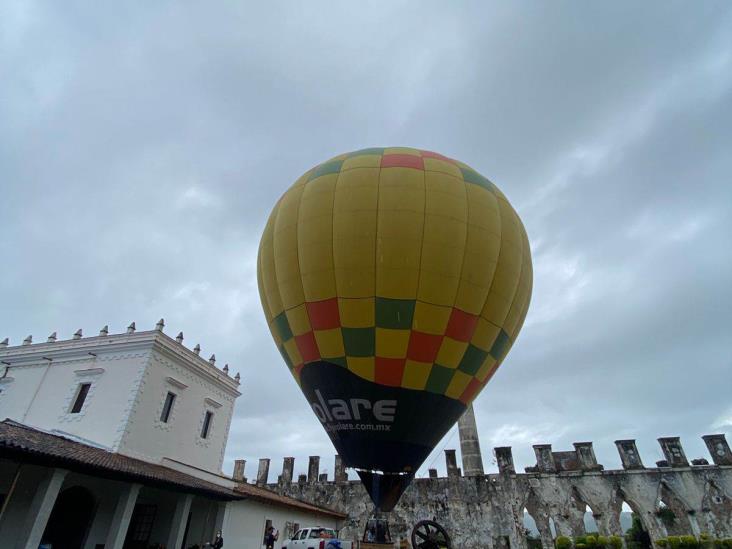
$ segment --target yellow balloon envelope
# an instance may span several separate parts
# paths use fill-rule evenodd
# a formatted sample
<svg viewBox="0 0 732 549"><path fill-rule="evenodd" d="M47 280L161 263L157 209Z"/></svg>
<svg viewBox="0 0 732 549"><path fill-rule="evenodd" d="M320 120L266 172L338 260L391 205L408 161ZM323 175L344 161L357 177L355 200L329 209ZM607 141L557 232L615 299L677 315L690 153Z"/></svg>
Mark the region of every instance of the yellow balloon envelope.
<svg viewBox="0 0 732 549"><path fill-rule="evenodd" d="M500 190L493 183L463 163L433 152L396 147L366 149L338 156L306 172L281 197L268 220L259 249L258 276L261 299L270 331L285 361L347 465L364 471L411 476L444 434L488 382L517 338L529 305L532 287L532 267L528 240L521 220ZM376 506L390 507L381 494Z"/></svg>

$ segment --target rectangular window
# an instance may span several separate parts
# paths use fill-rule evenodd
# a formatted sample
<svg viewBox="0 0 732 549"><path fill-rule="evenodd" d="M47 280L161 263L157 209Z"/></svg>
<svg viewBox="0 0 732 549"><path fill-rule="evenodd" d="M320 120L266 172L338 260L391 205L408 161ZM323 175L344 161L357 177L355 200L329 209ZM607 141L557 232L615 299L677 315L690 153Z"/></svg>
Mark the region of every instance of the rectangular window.
<svg viewBox="0 0 732 549"><path fill-rule="evenodd" d="M165 401L162 412L160 417L160 421L164 423L168 423L173 407L176 397L174 393L168 391Z"/></svg>
<svg viewBox="0 0 732 549"><path fill-rule="evenodd" d="M267 545L267 539L269 531L272 525L272 523L271 519L266 519L263 540L263 545Z"/></svg>
<svg viewBox="0 0 732 549"><path fill-rule="evenodd" d="M153 504L136 504L130 522L127 533L125 546L127 547L129 542L138 542L128 546L136 547L146 547L152 532L154 522L157 510L157 506Z"/></svg>
<svg viewBox="0 0 732 549"><path fill-rule="evenodd" d="M91 386L91 383L81 383L77 391L77 394L70 412L75 414L80 412L83 406Z"/></svg>
<svg viewBox="0 0 732 549"><path fill-rule="evenodd" d="M201 432L201 438L205 439L208 437L210 429L213 416L213 412L209 411L206 411Z"/></svg>

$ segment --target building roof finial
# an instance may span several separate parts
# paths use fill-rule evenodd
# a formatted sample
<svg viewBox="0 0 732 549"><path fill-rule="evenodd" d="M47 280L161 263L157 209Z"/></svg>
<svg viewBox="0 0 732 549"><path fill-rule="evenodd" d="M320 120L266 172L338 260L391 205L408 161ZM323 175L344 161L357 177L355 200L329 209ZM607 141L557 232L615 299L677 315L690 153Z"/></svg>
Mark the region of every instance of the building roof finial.
<svg viewBox="0 0 732 549"><path fill-rule="evenodd" d="M83 334L82 335L82 330L80 327L73 335L73 339L76 340L81 339Z"/></svg>
<svg viewBox="0 0 732 549"><path fill-rule="evenodd" d="M210 358L209 359L209 363L213 365L215 365L216 359L215 354L212 354Z"/></svg>
<svg viewBox="0 0 732 549"><path fill-rule="evenodd" d="M32 334L30 335L28 335L23 341L22 345L26 346L32 344Z"/></svg>
<svg viewBox="0 0 732 549"><path fill-rule="evenodd" d="M223 368L223 372L228 376L229 374L229 368L228 364L225 364Z"/></svg>
<svg viewBox="0 0 732 549"><path fill-rule="evenodd" d="M47 337L47 342L51 343L56 342L57 338L57 332L55 331Z"/></svg>
<svg viewBox="0 0 732 549"><path fill-rule="evenodd" d="M0 347L7 347L9 344L9 338L5 337L0 343Z"/></svg>
<svg viewBox="0 0 732 549"><path fill-rule="evenodd" d="M184 337L182 330L176 337L175 340L176 338L177 343L182 344Z"/></svg>
<svg viewBox="0 0 732 549"><path fill-rule="evenodd" d="M193 352L197 355L199 355L201 350L200 344L195 344L197 345L193 348Z"/></svg>
<svg viewBox="0 0 732 549"><path fill-rule="evenodd" d="M159 331L163 331L164 326L165 326L164 320L162 317L157 323L155 327L156 330Z"/></svg>
<svg viewBox="0 0 732 549"><path fill-rule="evenodd" d="M238 385L240 382L241 377L239 372L238 371L234 377L234 379Z"/></svg>
<svg viewBox="0 0 732 549"><path fill-rule="evenodd" d="M131 334L135 332L136 328L134 320L127 328L127 334Z"/></svg>
<svg viewBox="0 0 732 549"><path fill-rule="evenodd" d="M108 336L109 332L109 330L108 325L106 325L100 330L99 335L100 337Z"/></svg>

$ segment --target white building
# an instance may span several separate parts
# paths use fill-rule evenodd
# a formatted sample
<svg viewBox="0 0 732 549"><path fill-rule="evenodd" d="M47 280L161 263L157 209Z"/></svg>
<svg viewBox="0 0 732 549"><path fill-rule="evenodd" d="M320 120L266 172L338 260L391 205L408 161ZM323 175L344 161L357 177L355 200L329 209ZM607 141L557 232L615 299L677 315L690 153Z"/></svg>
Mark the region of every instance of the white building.
<svg viewBox="0 0 732 549"><path fill-rule="evenodd" d="M133 323L124 334L109 335L106 326L98 336L84 338L79 330L71 340L59 341L53 333L46 342L33 344L29 336L20 346L8 346L7 340L0 342L0 420L0 459L0 548L37 549L42 542L56 549L142 549L159 544L169 549L188 548L212 540L215 530L222 529L226 547L261 547L266 523L271 523L283 532L294 524L316 523L334 527L344 515L315 507L224 476L221 468L235 401L239 394L239 376L233 377L215 366L215 357L205 360L182 344L182 334L175 340L164 334L162 319L153 331L136 332Z"/></svg>

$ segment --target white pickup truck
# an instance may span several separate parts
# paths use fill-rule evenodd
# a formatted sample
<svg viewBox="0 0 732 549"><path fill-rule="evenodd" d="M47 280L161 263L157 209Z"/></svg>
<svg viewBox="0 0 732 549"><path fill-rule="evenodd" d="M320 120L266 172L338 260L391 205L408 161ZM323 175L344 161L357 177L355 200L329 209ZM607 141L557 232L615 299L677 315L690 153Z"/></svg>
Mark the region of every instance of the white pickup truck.
<svg viewBox="0 0 732 549"><path fill-rule="evenodd" d="M303 528L297 531L292 538L284 542L282 549L354 549L351 541L338 540L336 531L331 528L317 526L313 527Z"/></svg>

